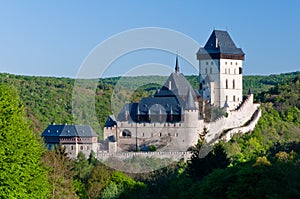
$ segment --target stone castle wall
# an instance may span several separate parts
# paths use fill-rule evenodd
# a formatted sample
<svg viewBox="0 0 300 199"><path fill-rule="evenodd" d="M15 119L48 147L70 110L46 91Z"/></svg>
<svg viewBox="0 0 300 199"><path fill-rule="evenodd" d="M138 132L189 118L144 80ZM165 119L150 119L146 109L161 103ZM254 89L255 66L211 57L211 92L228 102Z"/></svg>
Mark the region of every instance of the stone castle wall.
<svg viewBox="0 0 300 199"><path fill-rule="evenodd" d="M222 138L222 140L226 141L226 142L230 140L233 136L234 134L239 133L240 133L244 134L250 131L253 131L256 125L260 118L262 113L261 109L258 108L253 115L253 117L250 123L246 126L235 128L228 131Z"/></svg>
<svg viewBox="0 0 300 199"><path fill-rule="evenodd" d="M104 142L107 143L110 136L117 140L118 146L117 151L129 151L136 150L136 145L138 142L138 147L141 149L146 146L154 145L162 151L186 151L188 147L196 144L201 130L200 126L203 126L203 120L199 120L199 112L200 111L196 110L185 111L185 112L183 121L178 123L142 123L118 122L118 126L105 128L104 131ZM123 131L130 132L130 136L124 136Z"/></svg>
<svg viewBox="0 0 300 199"><path fill-rule="evenodd" d="M223 116L217 119L216 121L208 123L204 123L204 121L199 119L199 111L195 110L185 111L183 122L175 123L142 123L118 122L118 126L105 128L104 131L104 144L109 142L108 138L112 136L114 141L117 141L117 152L128 151L136 151L136 144L141 149L148 146L153 145L161 151L186 151L189 147L193 146L197 143L199 136L203 131L205 126L209 131L205 137L206 143L214 143L219 140L225 129L228 133L224 139L228 141L233 134L239 131L244 132L252 131L260 116L259 107L261 105L253 103L253 96L251 93L240 105L238 109L230 111L229 112L227 117ZM130 136L123 136L123 131L130 132ZM248 121L249 125L244 126Z"/></svg>
<svg viewBox="0 0 300 199"><path fill-rule="evenodd" d="M152 152L127 152L111 153L105 152L99 151L101 152L96 153L96 158L104 161L110 158L116 158L120 160L124 160L133 158L134 157L152 157L162 159L166 158L170 158L175 161L179 161L181 159L187 160L191 157L192 153L188 151L180 152L164 152L160 151Z"/></svg>
<svg viewBox="0 0 300 199"><path fill-rule="evenodd" d="M240 106L237 110L234 110L229 112L227 117L223 116L219 118L215 121L210 123L206 123L204 124L208 129L209 132L206 136L206 140L208 143L213 142L220 137L220 136L224 130L226 130L235 128L243 126L246 123L251 119L251 117L259 107L261 105L257 104L253 104L253 94L250 95L248 95L246 99Z"/></svg>

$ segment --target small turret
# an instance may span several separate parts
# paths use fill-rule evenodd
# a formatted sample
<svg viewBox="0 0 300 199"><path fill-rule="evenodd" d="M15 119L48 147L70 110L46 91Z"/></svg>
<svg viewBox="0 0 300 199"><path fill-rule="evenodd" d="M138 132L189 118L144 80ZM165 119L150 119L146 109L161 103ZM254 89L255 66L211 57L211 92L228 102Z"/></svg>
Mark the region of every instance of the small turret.
<svg viewBox="0 0 300 199"><path fill-rule="evenodd" d="M151 112L149 107L148 110L148 121L151 122Z"/></svg>
<svg viewBox="0 0 300 199"><path fill-rule="evenodd" d="M139 123L140 119L140 115L139 104L137 107L137 120Z"/></svg>
<svg viewBox="0 0 300 199"><path fill-rule="evenodd" d="M248 94L249 95L253 94L251 89L249 87Z"/></svg>
<svg viewBox="0 0 300 199"><path fill-rule="evenodd" d="M170 112L170 120L172 123L174 118L173 113L173 109L171 105Z"/></svg>
<svg viewBox="0 0 300 199"><path fill-rule="evenodd" d="M224 107L223 108L226 113L228 113L229 109L229 106L227 100L226 100L224 104Z"/></svg>
<svg viewBox="0 0 300 199"><path fill-rule="evenodd" d="M195 103L191 89L190 87L188 90L186 104L186 110L195 110L197 109L195 105Z"/></svg>

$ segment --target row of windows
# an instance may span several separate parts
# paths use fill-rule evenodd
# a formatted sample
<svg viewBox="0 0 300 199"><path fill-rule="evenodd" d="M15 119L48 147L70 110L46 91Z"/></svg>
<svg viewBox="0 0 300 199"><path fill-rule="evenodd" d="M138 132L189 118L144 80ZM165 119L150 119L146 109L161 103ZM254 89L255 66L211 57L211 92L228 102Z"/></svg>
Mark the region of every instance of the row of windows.
<svg viewBox="0 0 300 199"><path fill-rule="evenodd" d="M178 137L178 133L175 133L175 137ZM162 137L162 133L159 133L159 136ZM171 136L170 132L169 134L168 132L168 136ZM153 138L153 133L151 135ZM144 132L143 135L144 137Z"/></svg>
<svg viewBox="0 0 300 199"><path fill-rule="evenodd" d="M123 131L122 133L122 137L131 138L131 134L132 133L128 132ZM159 133L159 137L162 137L162 133ZM178 137L178 133L175 133L175 137ZM143 131L142 136L143 138L145 135ZM153 133L151 133L151 137L153 137ZM170 132L169 134L168 132L168 136L171 136Z"/></svg>
<svg viewBox="0 0 300 199"><path fill-rule="evenodd" d="M207 60L206 65L210 65L208 64L212 65L215 63L212 61L209 63ZM234 65L233 62L230 62L230 65ZM236 67L238 64L238 62L235 62ZM225 64L225 65L229 65L226 61Z"/></svg>
<svg viewBox="0 0 300 199"><path fill-rule="evenodd" d="M224 70L225 74L231 74L232 70L229 69L231 68L225 68L225 72ZM238 74L242 74L242 67L239 67ZM235 69L234 67L233 74L237 74L236 68Z"/></svg>
<svg viewBox="0 0 300 199"><path fill-rule="evenodd" d="M168 122L169 123L164 123L163 125L164 127L168 126L168 127L172 126L176 127L177 126L181 127L181 123L170 123ZM136 125L133 123L131 123L131 127L134 127ZM156 127L156 123L154 122L152 122L153 126ZM145 126L149 123L143 123L143 126ZM123 127L123 124L121 123L120 127ZM168 121L164 121L166 122ZM159 124L161 124L160 122Z"/></svg>
<svg viewBox="0 0 300 199"><path fill-rule="evenodd" d="M79 149L82 150L86 150L84 149L89 150L90 150L90 147L88 146L80 146ZM70 148L70 150L75 150L75 146L71 145Z"/></svg>
<svg viewBox="0 0 300 199"><path fill-rule="evenodd" d="M231 74L232 70L231 72L230 68L225 68L225 74ZM242 74L242 68L240 67L238 72L240 72L238 74ZM233 74L237 74L236 68L233 70ZM210 74L212 74L213 70L214 69L210 68ZM205 71L206 74L208 74L208 68L206 68Z"/></svg>
<svg viewBox="0 0 300 199"><path fill-rule="evenodd" d="M226 79L225 82L225 88L228 89L229 88L228 83L228 79ZM235 80L233 80L232 83L232 89L235 89Z"/></svg>
<svg viewBox="0 0 300 199"><path fill-rule="evenodd" d="M206 67L205 72L206 70L206 74L208 74L208 69ZM212 74L212 68L210 68L210 74Z"/></svg>
<svg viewBox="0 0 300 199"><path fill-rule="evenodd" d="M233 62L230 62L230 65L233 65ZM236 63L235 61L235 65L238 65L237 61ZM225 62L225 65L227 65L227 62Z"/></svg>
<svg viewBox="0 0 300 199"><path fill-rule="evenodd" d="M233 96L233 102L235 102L236 100L236 96L234 94ZM226 95L226 101L228 101L228 95ZM239 102L239 98L237 98L237 102L238 100Z"/></svg>
<svg viewBox="0 0 300 199"><path fill-rule="evenodd" d="M212 61L210 63L212 65L215 63ZM206 65L209 65L209 63L207 60Z"/></svg>

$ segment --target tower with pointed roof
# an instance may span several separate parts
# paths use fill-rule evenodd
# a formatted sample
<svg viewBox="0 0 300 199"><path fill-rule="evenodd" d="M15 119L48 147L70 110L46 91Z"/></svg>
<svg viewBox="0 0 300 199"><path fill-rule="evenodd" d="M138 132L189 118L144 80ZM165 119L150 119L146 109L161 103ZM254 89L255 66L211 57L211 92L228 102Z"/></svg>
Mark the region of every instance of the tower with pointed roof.
<svg viewBox="0 0 300 199"><path fill-rule="evenodd" d="M197 58L199 61L199 88L200 94L204 100L208 100L212 104L219 107L224 108L225 104L231 110L235 109L243 100L242 93L242 74L243 62L245 55L241 48L237 48L227 31L218 30L214 30L208 40L204 47L201 47L197 53Z"/></svg>

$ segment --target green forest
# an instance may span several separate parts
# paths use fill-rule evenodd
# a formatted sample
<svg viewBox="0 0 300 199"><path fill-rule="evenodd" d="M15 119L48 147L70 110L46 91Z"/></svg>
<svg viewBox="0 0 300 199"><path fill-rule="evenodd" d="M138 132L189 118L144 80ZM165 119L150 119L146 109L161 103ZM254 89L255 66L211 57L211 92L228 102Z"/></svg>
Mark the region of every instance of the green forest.
<svg viewBox="0 0 300 199"><path fill-rule="evenodd" d="M260 103L263 113L254 131L245 135L236 134L230 142L216 144L211 152L203 158L199 158L198 153L203 143L200 137L196 146L192 148L192 158L186 162L175 162L164 168L151 172L139 174L125 173L108 168L96 159L92 152L87 159L81 152L75 161L68 158L61 147L50 150L46 150L40 135L50 123L73 123L72 108L72 93L75 80L70 78L39 77L4 74L0 74L0 165L0 198L300 198L300 78L300 72L263 76L244 76L243 85L245 94L250 87L254 94L255 101ZM166 77L154 76L152 77L129 77L122 80L121 91L117 96L120 100L137 101L143 97L151 95L163 84ZM103 126L107 118L111 113L110 99L115 87L121 77L100 79L95 92L95 105L99 123ZM187 76L193 87L197 89L197 76ZM131 95L125 90L130 86L136 87L143 84ZM97 131L101 140L101 129ZM92 91L88 88L81 93Z"/></svg>

